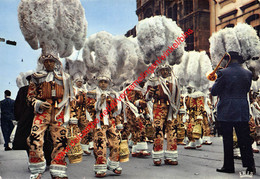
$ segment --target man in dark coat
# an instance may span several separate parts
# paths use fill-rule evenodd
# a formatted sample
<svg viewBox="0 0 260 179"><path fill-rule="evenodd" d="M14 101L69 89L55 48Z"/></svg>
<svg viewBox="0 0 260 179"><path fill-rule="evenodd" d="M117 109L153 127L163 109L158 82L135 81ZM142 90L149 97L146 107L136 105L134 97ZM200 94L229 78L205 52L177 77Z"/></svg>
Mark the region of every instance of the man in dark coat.
<svg viewBox="0 0 260 179"><path fill-rule="evenodd" d="M14 107L15 120L18 122L16 131L13 143L13 149L16 150L26 150L28 155L29 151L29 147L27 144L26 140L29 135L31 131L32 124L34 115L34 112L33 107L32 107L28 105L27 104L26 98L27 100L28 85L27 85L20 88L16 97ZM30 77L29 75L29 77L28 80Z"/></svg>
<svg viewBox="0 0 260 179"><path fill-rule="evenodd" d="M243 57L236 52L230 52L231 61L227 68L219 70L217 74L218 78L212 88L211 93L214 96L219 96L219 101L217 107L217 120L219 121L223 134L224 159L224 163L222 168L217 170L217 172L234 173L233 144L233 126L236 132L241 153L243 167L247 167L247 172L256 172L253 155L251 144L251 140L249 134L249 104L247 99L247 95L250 89L251 84L252 80L252 73L241 66L241 62L243 61Z"/></svg>
<svg viewBox="0 0 260 179"><path fill-rule="evenodd" d="M12 120L14 120L14 100L10 98L11 94L12 93L8 90L7 89L4 93L5 95L5 99L0 102L1 110L1 127L3 134L5 142L4 147L5 147L5 151L12 150L9 146L10 138L10 136L14 127Z"/></svg>
<svg viewBox="0 0 260 179"><path fill-rule="evenodd" d="M29 84L20 88L16 97L14 105L14 110L15 120L18 122L16 131L13 143L13 149L16 150L26 150L26 151L29 157L29 147L27 144L27 139L30 134L34 116L34 110L32 106L27 104L27 96ZM46 130L44 137L44 146L43 148L46 161L47 165L50 165L52 148L53 148L52 141L49 130ZM30 84L31 76L31 75L30 75L26 77L26 79Z"/></svg>

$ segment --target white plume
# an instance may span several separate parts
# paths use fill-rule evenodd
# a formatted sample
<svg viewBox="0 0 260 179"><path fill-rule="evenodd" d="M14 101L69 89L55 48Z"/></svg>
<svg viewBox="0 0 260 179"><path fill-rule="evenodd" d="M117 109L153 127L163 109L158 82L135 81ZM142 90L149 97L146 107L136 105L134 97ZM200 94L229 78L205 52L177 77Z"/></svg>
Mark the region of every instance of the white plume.
<svg viewBox="0 0 260 179"><path fill-rule="evenodd" d="M182 36L183 32L180 27L176 24L176 22L164 16L155 16L153 17L147 18L139 22L136 29L137 29L137 37L140 47L144 53L146 57L145 61L147 64L152 63L165 52L168 48L170 46L174 43L177 38ZM170 65L179 64L184 51L185 42L182 42L167 58L168 61Z"/></svg>
<svg viewBox="0 0 260 179"><path fill-rule="evenodd" d="M26 40L33 49L42 48L42 53L44 54L51 53L57 55L58 52L61 58L71 56L74 46L78 51L83 47L86 36L87 28L87 22L85 18L85 13L83 8L79 0L43 0L45 1L37 0L21 0L20 4L18 8L18 17L20 25L20 28Z"/></svg>
<svg viewBox="0 0 260 179"><path fill-rule="evenodd" d="M210 42L210 52L213 65L216 66L225 53L231 51L237 52L241 55L242 55L244 61L253 60L251 59L255 60L255 57L259 57L260 51L260 42L256 32L253 28L253 27L247 24L239 24L232 28L228 28L222 29L211 36L209 40ZM222 66L224 66L228 62L226 61L225 61ZM258 60L257 63L259 62Z"/></svg>
<svg viewBox="0 0 260 179"><path fill-rule="evenodd" d="M254 57L259 57L260 55L260 41L256 31L253 27L247 24L242 24L240 23L234 27L234 30L241 46L241 54L243 57L245 61Z"/></svg>
<svg viewBox="0 0 260 179"><path fill-rule="evenodd" d="M145 70L145 66L143 60L143 55L140 49L136 39L131 37L127 38L123 35L117 36L113 36L107 32L103 31L90 36L86 41L83 51L83 59L89 72L94 76L98 77L99 76L105 76L111 78L116 89L120 89L118 88L123 85L125 81L132 82L135 78L136 74L140 69L141 67L143 72Z"/></svg>
<svg viewBox="0 0 260 179"><path fill-rule="evenodd" d="M207 71L212 71L212 66L209 58L205 51L199 52L193 51L189 51L191 52L185 52L182 58L182 62L178 65L174 65L173 68L175 74L178 78L181 86L183 87L181 88L186 88L187 86L191 86L195 88L197 90L202 92L206 92L210 86L211 84L209 80L207 80L206 75Z"/></svg>
<svg viewBox="0 0 260 179"><path fill-rule="evenodd" d="M79 60L72 60L68 58L66 58L66 61L65 70L72 78L72 80L76 80L78 78L83 79L85 77L86 73L86 67L83 61Z"/></svg>
<svg viewBox="0 0 260 179"><path fill-rule="evenodd" d="M20 72L16 79L16 83L18 88L20 88L26 85L24 83L23 80L23 76L24 76L23 72Z"/></svg>
<svg viewBox="0 0 260 179"><path fill-rule="evenodd" d="M21 87L29 85L29 84L26 78L28 78L26 77L34 73L34 71L32 70L30 70L26 72L20 72L16 79L16 83L18 88L22 88Z"/></svg>
<svg viewBox="0 0 260 179"><path fill-rule="evenodd" d="M97 76L104 75L110 78L111 78L112 73L115 73L116 69L116 64L115 66L116 58L115 48L113 45L113 37L110 33L103 31L97 33L90 36L86 41L85 46L84 44L83 54L82 56L86 66L89 71Z"/></svg>

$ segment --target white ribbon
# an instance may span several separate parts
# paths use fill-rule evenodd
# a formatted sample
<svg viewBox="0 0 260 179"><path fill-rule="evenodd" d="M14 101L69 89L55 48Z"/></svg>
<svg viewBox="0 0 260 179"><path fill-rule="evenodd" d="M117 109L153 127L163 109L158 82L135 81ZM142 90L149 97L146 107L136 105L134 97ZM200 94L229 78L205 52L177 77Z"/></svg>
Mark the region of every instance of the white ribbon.
<svg viewBox="0 0 260 179"><path fill-rule="evenodd" d="M121 102L119 101L117 101L117 106L116 104L117 110L113 113L113 117L115 117L120 114L121 114L122 109L123 107ZM120 98L120 94L117 92L113 90L112 89L112 93L110 94L115 94L117 100L118 99ZM110 110L112 110L111 106L110 105ZM121 101L123 100L122 98Z"/></svg>
<svg viewBox="0 0 260 179"><path fill-rule="evenodd" d="M187 121L188 117L187 111L186 100L187 94L184 94L183 100L183 104L185 112L184 117L183 115L182 121L185 123Z"/></svg>
<svg viewBox="0 0 260 179"><path fill-rule="evenodd" d="M149 110L150 121L153 122L153 102L152 101L148 101L147 104L148 112Z"/></svg>
<svg viewBox="0 0 260 179"><path fill-rule="evenodd" d="M178 81L176 77L171 73L172 91L171 93L170 91L166 84L166 80L164 80L160 75L159 80L159 82L162 87L163 90L166 95L167 95L171 105L171 108L169 110L167 120L172 121L172 118L176 118L180 104L180 94ZM175 112L173 114L173 108ZM176 96L176 101L175 99Z"/></svg>
<svg viewBox="0 0 260 179"><path fill-rule="evenodd" d="M103 102L103 104L101 104L101 95L105 95L105 97L108 97L109 95L109 91L104 91L99 88L97 88L96 91L96 101L95 108L97 112L97 118L99 122L97 125L98 130L100 127L101 129L100 114L101 110L103 113L103 117L104 125L109 125L109 120L108 122L109 117L109 115L108 111L106 115L104 115L104 110L107 110L106 101Z"/></svg>
<svg viewBox="0 0 260 179"><path fill-rule="evenodd" d="M74 96L72 82L71 84L70 76L64 72L63 71L62 76L64 88L64 92L62 101L58 104L59 112L55 115L55 119L56 121L57 117L61 112L64 108L65 106L64 117L64 121L63 126L65 126L66 127L69 121L70 117L70 99L72 100Z"/></svg>
<svg viewBox="0 0 260 179"><path fill-rule="evenodd" d="M140 117L140 115L138 111L138 108L131 102L130 102L128 97L126 93L125 98L126 99L122 99L123 107L124 118L124 122L127 122L127 119L125 111L126 107L127 107L132 111L136 118L139 117ZM135 92L136 91L141 91L143 95L142 88L140 87L138 88L137 89L137 90L135 88ZM124 89L123 92L127 89L130 85Z"/></svg>
<svg viewBox="0 0 260 179"><path fill-rule="evenodd" d="M125 104L128 108L129 106L129 108L134 114L136 118L139 117L140 117L140 115L138 111L138 109L134 104L130 102L126 94L125 98L126 98Z"/></svg>

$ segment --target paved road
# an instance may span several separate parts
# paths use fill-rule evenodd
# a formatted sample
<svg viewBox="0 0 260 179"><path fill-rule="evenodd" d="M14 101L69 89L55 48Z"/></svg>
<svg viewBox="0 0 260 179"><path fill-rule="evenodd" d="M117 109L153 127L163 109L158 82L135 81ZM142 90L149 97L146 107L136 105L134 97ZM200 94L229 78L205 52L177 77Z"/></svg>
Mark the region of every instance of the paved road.
<svg viewBox="0 0 260 179"><path fill-rule="evenodd" d="M235 179L240 178L239 172L246 169L242 168L241 160L235 160L236 174L231 174L217 173L215 168L221 167L223 158L222 149L222 140L218 137L213 138L213 144L209 146L204 145L201 149L193 150L185 150L183 146L178 146L179 156L179 165L175 166L164 165L158 166L154 166L151 157L145 158L134 158L130 157L130 161L125 163L121 163L123 170L121 177L115 175L111 172L108 172L107 179L121 179L119 178L128 179L177 179L226 179ZM30 175L29 170L28 172L27 156L25 151L3 151L3 147L1 144L0 149L0 176L4 179L28 179ZM76 164L68 164L68 175L70 179L88 179L95 178L93 170L94 160L93 154L90 156L83 156L83 162ZM255 154L255 158L257 171L257 175L253 176L253 178L260 178L260 153ZM41 178L46 179L51 179L48 168ZM152 146L150 143L149 147L151 150Z"/></svg>

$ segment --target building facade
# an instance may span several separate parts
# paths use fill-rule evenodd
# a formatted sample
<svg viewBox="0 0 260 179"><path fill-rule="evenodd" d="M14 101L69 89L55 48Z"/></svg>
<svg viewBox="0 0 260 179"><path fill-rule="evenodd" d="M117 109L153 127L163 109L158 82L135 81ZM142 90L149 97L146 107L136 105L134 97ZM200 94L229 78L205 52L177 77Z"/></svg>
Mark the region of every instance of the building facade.
<svg viewBox="0 0 260 179"><path fill-rule="evenodd" d="M260 38L260 4L259 0L214 0L210 1L211 20L210 29L211 33L215 32L226 27L233 27L238 23L246 23L252 26L256 29L258 35Z"/></svg>
<svg viewBox="0 0 260 179"><path fill-rule="evenodd" d="M189 29L193 29L194 33L186 39L186 46L185 50L189 51L193 50L200 51L204 50L208 52L209 50L209 42L208 40L210 36L210 15L209 0L137 0L137 8L136 12L139 21L152 16L159 15L163 15L175 21L182 29L185 33ZM126 33L126 37L131 35L136 36L136 31L135 27Z"/></svg>

